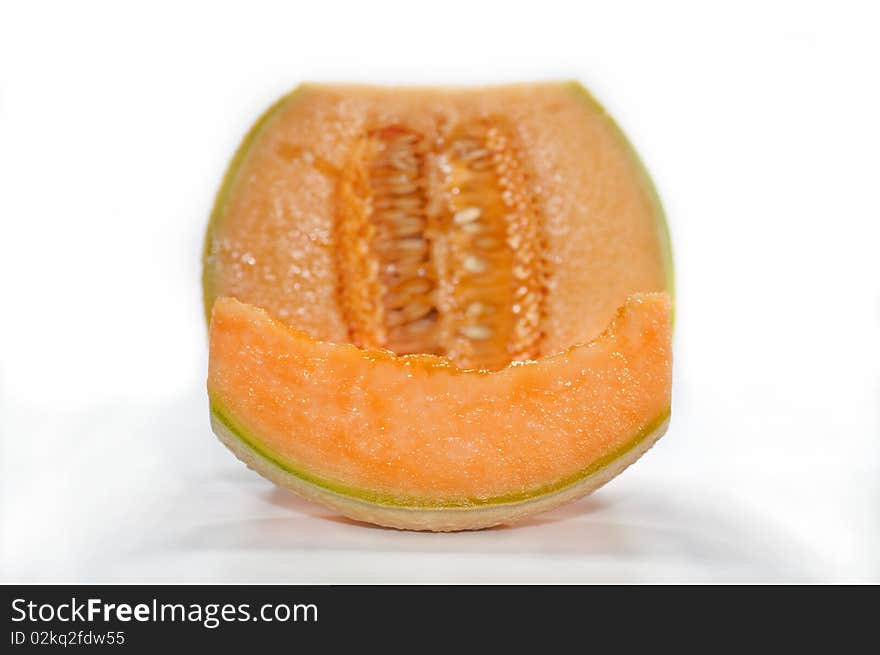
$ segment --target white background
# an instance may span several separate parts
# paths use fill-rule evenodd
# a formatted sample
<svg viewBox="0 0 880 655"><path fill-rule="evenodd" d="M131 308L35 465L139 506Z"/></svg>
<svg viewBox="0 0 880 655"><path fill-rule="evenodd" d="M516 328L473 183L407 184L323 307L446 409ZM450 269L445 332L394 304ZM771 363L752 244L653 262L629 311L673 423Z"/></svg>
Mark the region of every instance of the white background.
<svg viewBox="0 0 880 655"><path fill-rule="evenodd" d="M4 2L0 11L0 496L0 581L259 581L280 582L437 581L880 581L880 53L876 2L621 2L263 3ZM353 525L275 488L239 464L210 434L205 390L206 352L199 283L200 241L218 182L241 136L269 103L302 80L420 83L482 83L575 77L587 84L627 131L655 177L669 215L676 259L678 296L673 423L667 436L631 470L592 497L516 528L452 535L404 533Z"/></svg>

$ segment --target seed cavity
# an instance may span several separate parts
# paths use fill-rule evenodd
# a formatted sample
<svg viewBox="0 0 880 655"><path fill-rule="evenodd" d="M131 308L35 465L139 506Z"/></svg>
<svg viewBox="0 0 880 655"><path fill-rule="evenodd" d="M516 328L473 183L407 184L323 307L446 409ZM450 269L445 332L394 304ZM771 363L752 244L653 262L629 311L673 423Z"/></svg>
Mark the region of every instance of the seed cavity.
<svg viewBox="0 0 880 655"><path fill-rule="evenodd" d="M499 117L487 117L451 126L438 124L431 136L399 124L367 129L358 139L338 179L336 227L340 301L352 341L359 346L386 348L398 353L442 353L462 367L498 369L513 361L539 356L545 291L546 263L542 225L530 185L526 161L513 130Z"/></svg>
<svg viewBox="0 0 880 655"><path fill-rule="evenodd" d="M443 234L445 262L437 264L451 279L442 287L449 291L442 304L446 310L442 318L441 339L449 356L460 365L498 369L511 361L535 358L539 353L545 282L545 248L541 231L541 223L532 194L522 151L517 145L513 130L498 118L488 118L456 126L451 132L441 156L446 173L445 186L451 225ZM490 306L496 311L483 312ZM481 324L472 323L479 316Z"/></svg>
<svg viewBox="0 0 880 655"><path fill-rule="evenodd" d="M349 160L339 188L337 229L341 303L353 343L362 347L387 348L399 353L432 352L436 349L431 340L431 328L436 322L435 290L436 284L427 236L427 195L426 161L428 148L424 136L405 127L390 126L368 131L359 139Z"/></svg>

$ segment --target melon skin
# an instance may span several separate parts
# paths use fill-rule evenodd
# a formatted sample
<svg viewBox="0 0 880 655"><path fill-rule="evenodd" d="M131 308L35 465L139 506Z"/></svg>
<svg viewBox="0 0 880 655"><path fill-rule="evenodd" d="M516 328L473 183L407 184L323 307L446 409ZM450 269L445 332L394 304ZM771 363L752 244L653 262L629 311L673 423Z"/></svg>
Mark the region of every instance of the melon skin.
<svg viewBox="0 0 880 655"><path fill-rule="evenodd" d="M585 475L582 479L549 494L516 502L467 507L416 507L385 505L365 500L354 495L347 495L315 482L263 454L243 436L243 432L232 427L227 419L218 408L211 406L211 427L218 439L247 467L279 486L355 521L401 530L441 532L474 531L507 524L513 524L589 495L617 476L647 452L667 432L670 416L667 412L635 438L622 452L613 454L608 462Z"/></svg>
<svg viewBox="0 0 880 655"><path fill-rule="evenodd" d="M668 295L660 293L632 296L606 331L594 341L541 360L513 365L497 372L461 370L439 357L394 355L388 352L365 352L350 345L320 342L271 318L265 311L231 299L218 299L212 320L209 383L212 427L219 438L240 460L269 480L356 520L402 529L441 531L468 530L515 522L591 493L633 463L664 434L669 421L671 367ZM423 392L405 404L374 404L371 399L393 396L411 384ZM473 457L469 448L450 456L441 437L460 435L481 450ZM351 406L358 419L346 422L339 417L337 405ZM364 387L361 399L353 404L346 391L356 385ZM433 413L415 432L413 415ZM574 440L575 426L589 429Z"/></svg>

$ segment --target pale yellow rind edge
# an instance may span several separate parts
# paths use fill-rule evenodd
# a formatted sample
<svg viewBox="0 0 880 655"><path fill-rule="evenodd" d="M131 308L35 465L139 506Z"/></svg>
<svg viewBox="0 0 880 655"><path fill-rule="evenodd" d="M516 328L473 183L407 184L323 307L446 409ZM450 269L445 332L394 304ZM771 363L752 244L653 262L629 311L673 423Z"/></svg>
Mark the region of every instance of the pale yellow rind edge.
<svg viewBox="0 0 880 655"><path fill-rule="evenodd" d="M250 468L276 484L352 519L396 529L443 532L483 529L501 524L510 524L581 498L591 493L618 475L651 448L668 429L669 417L635 445L602 469L569 486L547 495L512 503L466 508L420 508L374 504L339 494L306 481L290 473L251 449L211 413L211 427L222 443Z"/></svg>

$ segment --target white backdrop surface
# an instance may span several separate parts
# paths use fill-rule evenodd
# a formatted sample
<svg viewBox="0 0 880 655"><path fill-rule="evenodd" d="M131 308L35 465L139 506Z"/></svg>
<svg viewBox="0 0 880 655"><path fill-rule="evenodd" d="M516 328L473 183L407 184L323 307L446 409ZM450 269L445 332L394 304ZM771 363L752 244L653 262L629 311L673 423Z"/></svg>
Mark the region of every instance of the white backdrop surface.
<svg viewBox="0 0 880 655"><path fill-rule="evenodd" d="M617 2L271 3L0 3L0 390L0 582L426 582L631 582L880 581L880 101L878 9L874 3L748 2ZM677 311L673 421L668 435L632 469L590 498L513 528L449 535L407 533L359 526L299 500L246 470L210 434L204 386L206 351L198 281L201 237L217 184L239 139L269 102L304 79L394 83L482 83L576 77L592 89L632 139L655 178L669 215L676 261Z"/></svg>

